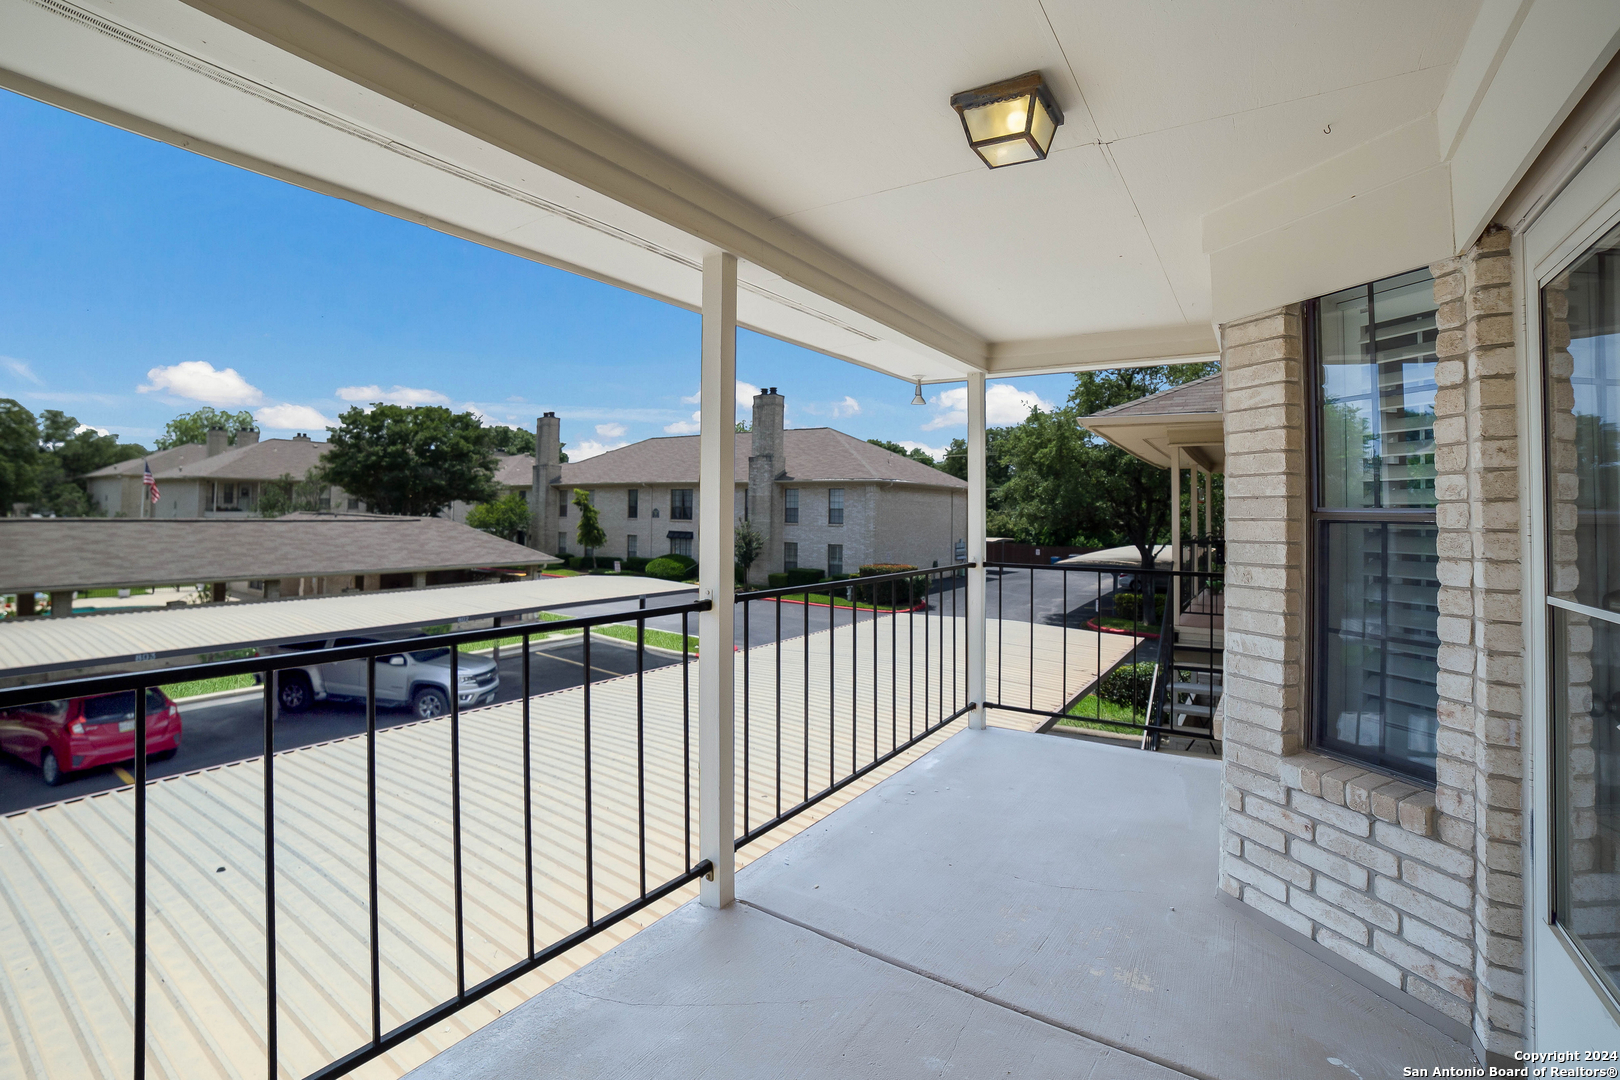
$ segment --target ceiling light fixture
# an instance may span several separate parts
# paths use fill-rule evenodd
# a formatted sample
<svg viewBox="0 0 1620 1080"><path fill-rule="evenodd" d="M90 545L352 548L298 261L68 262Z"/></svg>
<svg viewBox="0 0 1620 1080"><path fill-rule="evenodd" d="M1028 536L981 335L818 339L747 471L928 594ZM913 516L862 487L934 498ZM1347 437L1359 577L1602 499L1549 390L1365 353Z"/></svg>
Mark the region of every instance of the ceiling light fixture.
<svg viewBox="0 0 1620 1080"><path fill-rule="evenodd" d="M1063 124L1063 116L1038 70L1017 77L953 95L950 102L960 115L968 142L990 169L1046 159L1057 126Z"/></svg>
<svg viewBox="0 0 1620 1080"><path fill-rule="evenodd" d="M912 405L926 405L927 403L923 393L922 382L919 378L916 382L916 387L914 397L911 402Z"/></svg>

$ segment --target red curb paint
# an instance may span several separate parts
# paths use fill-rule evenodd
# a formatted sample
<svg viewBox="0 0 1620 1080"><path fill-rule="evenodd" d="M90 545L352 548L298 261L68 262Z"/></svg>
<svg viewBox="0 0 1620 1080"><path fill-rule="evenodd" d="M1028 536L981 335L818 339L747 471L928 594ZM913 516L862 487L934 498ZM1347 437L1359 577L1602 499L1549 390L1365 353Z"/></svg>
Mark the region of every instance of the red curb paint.
<svg viewBox="0 0 1620 1080"><path fill-rule="evenodd" d="M1085 628L1091 629L1097 632L1131 636L1152 640L1158 640L1160 634L1143 631L1139 632L1125 629L1101 626L1093 620L1085 623Z"/></svg>

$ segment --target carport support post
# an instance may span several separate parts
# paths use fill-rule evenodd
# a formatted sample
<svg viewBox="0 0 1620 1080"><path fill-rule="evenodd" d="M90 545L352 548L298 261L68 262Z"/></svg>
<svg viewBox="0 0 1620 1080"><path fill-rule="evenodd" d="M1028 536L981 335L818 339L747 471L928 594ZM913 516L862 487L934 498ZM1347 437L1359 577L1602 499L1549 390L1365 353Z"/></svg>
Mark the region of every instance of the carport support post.
<svg viewBox="0 0 1620 1080"><path fill-rule="evenodd" d="M733 590L735 489L734 464L736 396L735 361L737 269L735 255L715 251L703 260L700 404L700 469L698 499L700 597L713 605L699 615L699 855L713 864L712 876L700 881L701 904L718 909L734 900L734 629Z"/></svg>
<svg viewBox="0 0 1620 1080"><path fill-rule="evenodd" d="M986 377L982 372L967 376L967 477L968 481L967 512L967 560L975 565L967 573L967 698L977 706L969 716L969 727L976 729L986 728L986 567Z"/></svg>

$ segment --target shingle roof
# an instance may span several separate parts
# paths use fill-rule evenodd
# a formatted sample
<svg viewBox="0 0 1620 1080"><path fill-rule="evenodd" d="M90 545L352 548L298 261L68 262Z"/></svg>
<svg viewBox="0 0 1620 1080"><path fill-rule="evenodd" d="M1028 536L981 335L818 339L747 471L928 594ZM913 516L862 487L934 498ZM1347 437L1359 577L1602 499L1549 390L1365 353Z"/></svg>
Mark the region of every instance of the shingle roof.
<svg viewBox="0 0 1620 1080"><path fill-rule="evenodd" d="M1169 415L1204 414L1218 415L1222 412L1221 375L1217 372L1191 382L1091 414L1087 419Z"/></svg>
<svg viewBox="0 0 1620 1080"><path fill-rule="evenodd" d="M966 483L959 478L831 428L793 428L783 432L788 480L807 482L852 481L881 481L966 489ZM699 436L674 436L646 440L579 462L562 465L561 485L584 486L603 484L645 484L698 483ZM748 433L736 434L734 469L738 483L746 482L753 437Z"/></svg>
<svg viewBox="0 0 1620 1080"><path fill-rule="evenodd" d="M531 487L533 480L534 454L515 454L500 458L494 478L497 483L506 487Z"/></svg>
<svg viewBox="0 0 1620 1080"><path fill-rule="evenodd" d="M154 462L154 473L158 481L192 479L273 480L287 474L301 480L309 469L316 466L328 448L328 443L305 439L269 439L248 446L232 447L212 457L205 456L166 467L160 472Z"/></svg>
<svg viewBox="0 0 1620 1080"><path fill-rule="evenodd" d="M149 464L155 475L176 466L193 464L206 458L206 447L200 444L184 444L170 449L157 451L95 470L86 474L87 478L121 476L142 477L145 464Z"/></svg>
<svg viewBox="0 0 1620 1080"><path fill-rule="evenodd" d="M0 549L8 553L0 563L0 594L21 590L80 589L292 577L537 565L557 561L551 556L445 519L353 514L292 514L275 519L0 518Z"/></svg>

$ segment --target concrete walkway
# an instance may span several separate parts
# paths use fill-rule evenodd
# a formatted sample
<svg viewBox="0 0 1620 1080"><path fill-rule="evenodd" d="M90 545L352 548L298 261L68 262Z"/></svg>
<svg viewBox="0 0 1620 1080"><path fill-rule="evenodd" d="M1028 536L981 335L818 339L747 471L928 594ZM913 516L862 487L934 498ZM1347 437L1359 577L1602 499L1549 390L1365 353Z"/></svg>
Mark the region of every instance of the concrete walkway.
<svg viewBox="0 0 1620 1080"><path fill-rule="evenodd" d="M1402 1068L1472 1065L1470 1050L1216 900L1219 764L1009 731L962 733L750 866L739 877L739 904L719 913L690 903L414 1071L417 1080L523 1077L1030 1076L1363 1080L1402 1075Z"/></svg>

